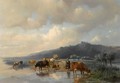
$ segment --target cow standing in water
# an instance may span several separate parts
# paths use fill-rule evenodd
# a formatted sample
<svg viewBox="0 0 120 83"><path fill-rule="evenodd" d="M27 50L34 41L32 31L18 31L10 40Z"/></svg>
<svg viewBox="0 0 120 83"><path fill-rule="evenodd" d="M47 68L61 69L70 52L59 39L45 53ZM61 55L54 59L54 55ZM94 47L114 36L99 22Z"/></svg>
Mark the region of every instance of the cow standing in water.
<svg viewBox="0 0 120 83"><path fill-rule="evenodd" d="M35 71L38 67L39 69L39 73L41 71L42 73L42 68L47 67L49 72L49 61L46 60L46 59L43 61L38 61L35 65Z"/></svg>
<svg viewBox="0 0 120 83"><path fill-rule="evenodd" d="M29 59L28 64L32 66L36 64L36 60L30 60Z"/></svg>
<svg viewBox="0 0 120 83"><path fill-rule="evenodd" d="M15 69L19 66L23 64L23 61L17 61L19 62L14 62L13 67L13 69Z"/></svg>
<svg viewBox="0 0 120 83"><path fill-rule="evenodd" d="M73 72L73 74L76 74L76 72L78 69L81 73L82 76L86 71L86 73L90 73L90 69L88 69L88 67L82 62L72 62L71 65L71 69Z"/></svg>

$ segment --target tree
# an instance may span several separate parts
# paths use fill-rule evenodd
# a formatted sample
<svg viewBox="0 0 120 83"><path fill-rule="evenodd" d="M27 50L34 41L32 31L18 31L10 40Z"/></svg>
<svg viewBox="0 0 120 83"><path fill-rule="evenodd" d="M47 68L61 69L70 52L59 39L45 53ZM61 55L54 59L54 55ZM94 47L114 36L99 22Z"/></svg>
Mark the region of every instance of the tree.
<svg viewBox="0 0 120 83"><path fill-rule="evenodd" d="M99 54L95 56L95 60L99 62L103 65L107 65L107 53L102 53L104 54Z"/></svg>
<svg viewBox="0 0 120 83"><path fill-rule="evenodd" d="M107 66L107 53L103 53L101 57L101 58L103 62L103 64Z"/></svg>
<svg viewBox="0 0 120 83"><path fill-rule="evenodd" d="M107 55L107 59L109 62L110 66L112 66L112 61L116 60L115 59L115 53L112 53Z"/></svg>
<svg viewBox="0 0 120 83"><path fill-rule="evenodd" d="M102 62L101 59L101 55L99 54L95 56L95 61L102 63L100 62Z"/></svg>
<svg viewBox="0 0 120 83"><path fill-rule="evenodd" d="M109 53L111 54L105 53L104 53L101 55L99 54L95 56L95 60L106 66L107 66L108 62L109 62L109 63L112 67L112 61L115 60L115 53Z"/></svg>

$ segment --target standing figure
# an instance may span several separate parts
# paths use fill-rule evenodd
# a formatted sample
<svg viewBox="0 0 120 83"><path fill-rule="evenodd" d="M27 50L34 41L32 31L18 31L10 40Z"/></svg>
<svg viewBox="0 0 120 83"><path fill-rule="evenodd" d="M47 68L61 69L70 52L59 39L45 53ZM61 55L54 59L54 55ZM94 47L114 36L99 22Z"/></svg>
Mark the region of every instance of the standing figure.
<svg viewBox="0 0 120 83"><path fill-rule="evenodd" d="M66 63L67 75L69 79L70 77L70 63L69 59L67 59Z"/></svg>
<svg viewBox="0 0 120 83"><path fill-rule="evenodd" d="M67 59L66 64L66 68L67 70L70 69L70 63L69 59Z"/></svg>

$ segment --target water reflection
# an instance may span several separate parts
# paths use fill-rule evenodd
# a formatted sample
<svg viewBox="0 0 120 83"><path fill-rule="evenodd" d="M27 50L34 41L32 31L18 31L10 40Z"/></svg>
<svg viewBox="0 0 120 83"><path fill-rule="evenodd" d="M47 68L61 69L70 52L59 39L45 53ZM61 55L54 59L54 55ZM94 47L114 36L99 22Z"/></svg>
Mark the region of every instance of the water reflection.
<svg viewBox="0 0 120 83"><path fill-rule="evenodd" d="M67 77L70 78L71 74L70 70L67 70Z"/></svg>
<svg viewBox="0 0 120 83"><path fill-rule="evenodd" d="M41 73L36 73L36 75L42 77L49 76L49 75L48 71L47 73L43 72L39 72Z"/></svg>

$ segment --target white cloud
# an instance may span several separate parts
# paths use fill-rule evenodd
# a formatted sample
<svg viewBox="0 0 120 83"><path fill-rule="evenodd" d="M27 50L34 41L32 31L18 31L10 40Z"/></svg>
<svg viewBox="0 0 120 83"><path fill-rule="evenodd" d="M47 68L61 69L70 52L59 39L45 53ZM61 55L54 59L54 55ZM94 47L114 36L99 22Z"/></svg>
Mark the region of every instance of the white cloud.
<svg viewBox="0 0 120 83"><path fill-rule="evenodd" d="M56 48L58 48L62 46L65 46L71 44L75 44L79 41L80 37L80 35L78 39L79 32L77 32L77 28L69 28L69 29L68 31L67 27L63 27L58 25L53 25L49 30L47 33L41 33L41 31L39 30L31 31L33 30L26 30L25 33L21 30L20 32L19 29L14 29L10 31L9 31L5 29L4 31L2 30L4 33L0 34L0 50L1 50L0 52L1 56L10 56L8 55L16 56L15 54L17 54L17 56L21 56L27 55L31 53L40 51L45 50Z"/></svg>
<svg viewBox="0 0 120 83"><path fill-rule="evenodd" d="M119 27L120 27L119 23L120 19L120 4L119 4L114 0L0 0L0 51L1 49L0 54L6 56L18 54L19 56L28 54L31 52L41 51L43 50L56 48L62 46L73 44L77 44L78 43L83 39L87 40L89 42L98 43L102 44L109 45L113 44L120 45L118 42L120 37L118 36L120 32ZM64 26L64 23L68 23L68 27Z"/></svg>
<svg viewBox="0 0 120 83"><path fill-rule="evenodd" d="M48 20L52 20L50 21L54 24L61 24L64 22L69 22L74 24L78 24L81 23L86 25L90 28L88 29L94 28L94 27L105 23L110 20L112 20L115 16L116 14L120 14L119 10L120 8L118 3L114 0L95 0L97 1L91 0L88 1L82 0L45 0L8 0L0 0L0 17L0 24L4 26L5 27L10 28L8 27L12 28L16 26L21 26L24 28L39 28L47 23ZM49 19L50 18L52 19Z"/></svg>
<svg viewBox="0 0 120 83"><path fill-rule="evenodd" d="M98 36L97 36L93 37L94 38L90 41L93 43L96 43L101 42L101 38Z"/></svg>

